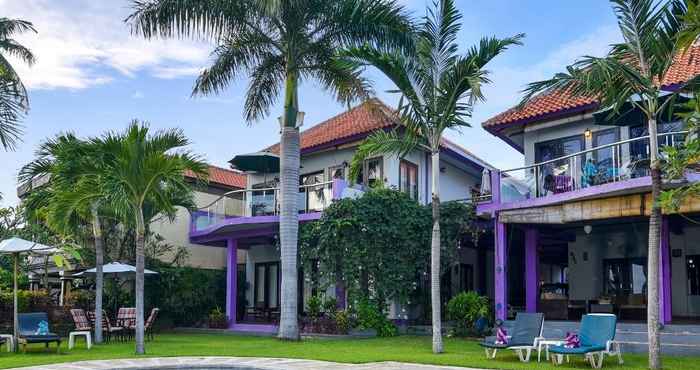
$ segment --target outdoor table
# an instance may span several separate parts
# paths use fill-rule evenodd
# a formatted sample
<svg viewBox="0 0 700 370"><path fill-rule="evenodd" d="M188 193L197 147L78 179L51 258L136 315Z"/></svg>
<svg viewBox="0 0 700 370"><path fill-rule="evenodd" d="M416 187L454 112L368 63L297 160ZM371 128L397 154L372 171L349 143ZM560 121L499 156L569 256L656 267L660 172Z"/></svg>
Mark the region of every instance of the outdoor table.
<svg viewBox="0 0 700 370"><path fill-rule="evenodd" d="M554 346L563 345L565 341L561 340L552 340L542 339L538 341L537 349L538 351L538 362L541 362L541 352L544 347L545 351L546 359L548 362L550 358L549 353L549 348L550 346Z"/></svg>
<svg viewBox="0 0 700 370"><path fill-rule="evenodd" d="M0 334L0 338L5 338L6 340L6 344L7 352L13 352L14 350L14 339L13 335L9 334Z"/></svg>

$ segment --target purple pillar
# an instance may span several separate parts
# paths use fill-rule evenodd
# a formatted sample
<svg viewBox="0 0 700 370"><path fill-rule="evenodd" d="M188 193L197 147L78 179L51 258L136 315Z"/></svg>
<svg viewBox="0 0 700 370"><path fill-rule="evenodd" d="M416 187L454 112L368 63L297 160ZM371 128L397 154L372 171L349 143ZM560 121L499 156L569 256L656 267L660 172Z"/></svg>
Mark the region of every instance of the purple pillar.
<svg viewBox="0 0 700 370"><path fill-rule="evenodd" d="M539 259L537 248L538 248L538 230L533 227L527 227L525 231L525 271L526 303L526 311L532 313L537 312L539 277L538 271Z"/></svg>
<svg viewBox="0 0 700 370"><path fill-rule="evenodd" d="M671 322L672 316L671 280L670 261L670 238L668 221L668 217L663 216L662 221L660 240L660 253L659 270L660 284L659 304L660 306L659 317L661 324L666 324Z"/></svg>
<svg viewBox="0 0 700 370"><path fill-rule="evenodd" d="M337 200L335 199L340 199L342 198L342 194L344 190L347 186L347 182L345 180L341 179L333 179L332 182L332 199Z"/></svg>
<svg viewBox="0 0 700 370"><path fill-rule="evenodd" d="M336 308L340 310L345 310L346 308L346 296L344 284L341 283L343 282L337 282L336 285L335 289L336 301Z"/></svg>
<svg viewBox="0 0 700 370"><path fill-rule="evenodd" d="M227 241L227 275L226 279L227 283L226 304L226 314L229 320L229 326L232 327L236 324L237 292L237 254L238 240L230 237Z"/></svg>
<svg viewBox="0 0 700 370"><path fill-rule="evenodd" d="M495 293L494 298L496 319L506 320L507 316L507 282L506 267L507 263L506 232L506 225L498 221L498 216L496 213L494 230L495 238L495 254L494 258L495 264Z"/></svg>

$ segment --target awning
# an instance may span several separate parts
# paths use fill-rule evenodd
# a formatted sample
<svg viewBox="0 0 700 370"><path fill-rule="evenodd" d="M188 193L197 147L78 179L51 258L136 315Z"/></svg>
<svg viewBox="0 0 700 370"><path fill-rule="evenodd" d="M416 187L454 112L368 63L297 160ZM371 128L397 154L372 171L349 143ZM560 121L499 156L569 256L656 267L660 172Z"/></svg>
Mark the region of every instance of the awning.
<svg viewBox="0 0 700 370"><path fill-rule="evenodd" d="M632 103L639 102L643 99L637 93L629 99L630 101L624 103L616 114L612 107L605 108L593 113L595 124L600 125L629 126L639 125L646 122L646 115ZM662 114L657 118L662 122L670 122L675 120L673 114L684 110L677 105L689 101L693 96L684 93L676 94L665 91L660 94L659 104L663 104L669 99L673 99L676 101L668 102Z"/></svg>

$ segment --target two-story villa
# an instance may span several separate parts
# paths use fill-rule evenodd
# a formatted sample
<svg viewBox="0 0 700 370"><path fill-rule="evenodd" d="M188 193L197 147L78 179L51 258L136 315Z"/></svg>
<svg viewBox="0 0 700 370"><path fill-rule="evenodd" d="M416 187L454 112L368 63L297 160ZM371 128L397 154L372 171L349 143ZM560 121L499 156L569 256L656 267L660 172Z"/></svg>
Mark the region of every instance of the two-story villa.
<svg viewBox="0 0 700 370"><path fill-rule="evenodd" d="M607 120L607 112L600 112L596 99L573 97L564 90L540 95L520 109L510 109L482 123L485 129L525 155L523 167L492 172L491 201L479 204L478 213L495 220L495 310L499 318L505 318L511 310L543 311L547 319L578 320L584 312L608 312L617 314L623 320L646 320L648 225L651 206L648 134L645 121L634 111L614 121ZM700 199L690 199L682 207L682 215L664 215L661 239L660 267L661 285L659 306L663 323L700 319L700 207ZM700 73L700 47L695 47L690 53L677 57L669 73L661 83L665 90L672 91L681 83ZM663 119L658 123L659 141L662 146L679 144L687 134L681 121ZM698 172L687 173L687 181L700 181Z"/></svg>
<svg viewBox="0 0 700 370"><path fill-rule="evenodd" d="M275 331L280 299L280 254L277 241L279 221L277 201L279 174L275 173L249 173L245 190L228 192L193 215L189 241L197 244L224 248L227 252L227 312L233 330ZM318 219L333 199L356 196L369 186L378 183L404 191L425 205L430 201L430 159L428 153L416 151L402 158L391 155L379 156L365 160L360 176L356 179L349 179L349 165L355 151L364 138L376 130L389 130L397 124L390 109L377 100L358 106L301 132L301 168L299 200L300 223ZM440 189L443 201L471 199L473 193L478 191L484 169L491 170L491 166L454 143L445 140L442 148ZM492 277L493 252L483 248L461 248L460 259L448 274L448 291L476 290L486 294L493 291ZM304 285L304 273L300 272L300 303L310 297L311 287ZM328 295L344 300L344 292L329 288ZM273 154L280 150L277 144L265 150Z"/></svg>

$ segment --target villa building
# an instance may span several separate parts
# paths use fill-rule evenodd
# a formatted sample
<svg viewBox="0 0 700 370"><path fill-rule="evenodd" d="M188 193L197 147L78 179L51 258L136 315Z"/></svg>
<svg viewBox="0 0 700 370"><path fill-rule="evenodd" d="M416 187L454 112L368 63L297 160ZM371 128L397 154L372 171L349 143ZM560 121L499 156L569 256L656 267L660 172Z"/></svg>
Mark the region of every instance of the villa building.
<svg viewBox="0 0 700 370"><path fill-rule="evenodd" d="M218 247L227 252L228 290L226 311L234 330L276 331L275 322L278 316L280 299L280 254L278 244L278 201L279 173L248 173L245 190L229 192L199 211L193 213L190 243ZM374 131L392 129L397 123L391 110L377 100L360 105L301 132L301 169L299 199L300 223L318 219L333 199L358 196L368 187L379 183L405 192L422 204L430 203L431 193L429 180L430 160L428 152L415 151L402 158L391 155L378 156L365 160L360 176L352 182L349 178L349 163L362 140ZM442 201L468 200L479 191L483 171L495 169L460 146L444 140L440 164ZM476 290L484 294L493 294L493 251L486 248L461 248L459 259L447 276L447 291L455 293L466 290ZM300 272L300 309L311 294L311 287L304 285L304 272ZM329 289L326 294L332 297L345 292ZM272 153L279 152L279 145L264 149Z"/></svg>
<svg viewBox="0 0 700 370"><path fill-rule="evenodd" d="M485 129L524 154L525 164L519 168L491 172L491 200L478 205L477 214L494 219L495 249L495 310L498 318L505 318L514 311L544 312L546 319L578 320L584 312L613 312L623 320L645 320L647 304L659 304L662 323L694 321L700 318L700 212L700 199L690 199L681 206L681 215L664 215L661 236L659 302L647 302L647 269L648 227L651 204L649 166L649 140L645 119L634 110L617 119L610 120L607 112L600 112L596 99L573 97L566 90L538 95L523 107L510 109L482 123ZM678 57L661 85L665 91L674 91L679 85L700 73L700 48L696 47L690 52ZM660 146L672 146L682 142L687 134L681 121L663 118L658 124ZM691 171L687 175L687 182L700 181L700 173ZM665 182L664 187L678 186Z"/></svg>

